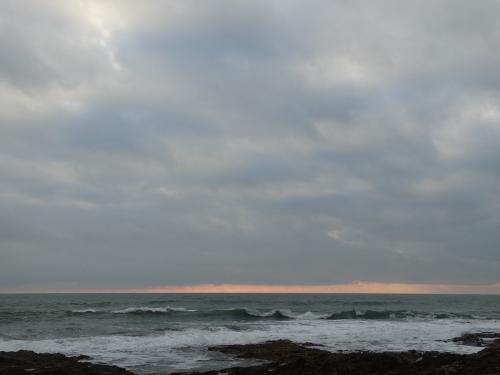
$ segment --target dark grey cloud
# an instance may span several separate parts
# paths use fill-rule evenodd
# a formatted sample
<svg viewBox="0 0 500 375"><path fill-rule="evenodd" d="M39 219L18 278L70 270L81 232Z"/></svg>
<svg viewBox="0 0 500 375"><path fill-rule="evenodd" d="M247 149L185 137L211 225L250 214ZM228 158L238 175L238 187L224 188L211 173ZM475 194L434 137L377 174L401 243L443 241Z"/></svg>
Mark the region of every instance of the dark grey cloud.
<svg viewBox="0 0 500 375"><path fill-rule="evenodd" d="M352 1L218 1L98 2L4 1L0 7L0 287L10 288L26 285L89 287L136 287L167 284L218 283L341 283L356 280L391 282L498 283L500 262L500 78L500 29L496 17L500 9L499 1L376 2Z"/></svg>

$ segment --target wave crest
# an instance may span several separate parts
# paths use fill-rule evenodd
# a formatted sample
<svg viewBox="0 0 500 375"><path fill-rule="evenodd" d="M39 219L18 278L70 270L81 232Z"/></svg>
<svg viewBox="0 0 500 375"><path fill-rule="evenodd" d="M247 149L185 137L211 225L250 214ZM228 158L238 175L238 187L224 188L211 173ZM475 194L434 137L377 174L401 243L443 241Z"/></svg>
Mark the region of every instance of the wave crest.
<svg viewBox="0 0 500 375"><path fill-rule="evenodd" d="M325 319L331 320L354 319L380 320L393 319L401 319L405 318L414 317L417 315L414 312L402 310L371 310L361 311L353 309L354 310L347 310L339 312L333 313Z"/></svg>
<svg viewBox="0 0 500 375"><path fill-rule="evenodd" d="M129 307L118 310L109 311L92 309L93 308L66 311L67 314L103 314L107 313L118 314L143 315L149 314L154 315L166 315L183 319L187 319L242 320L318 320L322 319L331 320L386 320L409 319L481 319L481 317L465 314L446 312L422 312L403 310L361 310L355 309L338 311L331 313L323 313L307 311L303 313L293 312L287 309L276 309L265 311L255 309L238 307L225 309L203 310L189 309L182 307L170 307L172 306L161 307L139 306L141 307Z"/></svg>
<svg viewBox="0 0 500 375"><path fill-rule="evenodd" d="M266 312L262 312L255 310L243 308L233 308L229 309L208 311L208 315L219 316L223 316L241 319L245 320L248 319L268 319L285 320L294 319L291 312L287 310L273 310Z"/></svg>
<svg viewBox="0 0 500 375"><path fill-rule="evenodd" d="M158 314L158 313L162 314L176 312L194 312L198 310L187 309L180 307L171 307L131 307L119 310L112 311L112 313L117 314Z"/></svg>
<svg viewBox="0 0 500 375"><path fill-rule="evenodd" d="M361 311L353 309L354 310L347 310L333 313L324 319L333 320L353 319L370 320L378 320L401 319L413 318L432 319L472 319L477 318L469 314L447 313L429 313L401 310L371 310Z"/></svg>
<svg viewBox="0 0 500 375"><path fill-rule="evenodd" d="M99 312L95 309L87 308L89 309L81 309L68 311L68 313L73 314L92 314L97 313Z"/></svg>

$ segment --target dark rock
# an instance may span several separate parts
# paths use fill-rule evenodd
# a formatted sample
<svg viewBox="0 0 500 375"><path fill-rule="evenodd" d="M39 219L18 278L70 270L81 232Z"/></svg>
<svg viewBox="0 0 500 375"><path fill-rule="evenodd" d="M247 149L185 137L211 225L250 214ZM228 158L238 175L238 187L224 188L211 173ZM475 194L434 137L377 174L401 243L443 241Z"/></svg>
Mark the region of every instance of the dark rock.
<svg viewBox="0 0 500 375"><path fill-rule="evenodd" d="M451 341L457 342L466 345L470 346L487 347L500 347L500 333L494 332L480 332L476 333L466 333L459 337L453 338Z"/></svg>
<svg viewBox="0 0 500 375"><path fill-rule="evenodd" d="M30 351L21 350L16 352L0 352L0 374L5 375L25 375L29 374L58 375L132 375L132 373L116 366L89 363L79 361L90 358L86 356L70 357L60 354L37 353Z"/></svg>
<svg viewBox="0 0 500 375"><path fill-rule="evenodd" d="M319 348L311 343L299 344L286 340L270 341L258 344L216 346L208 349L235 357L262 361L259 365L244 367L236 367L215 371L183 373L183 375L258 375L262 374L283 375L500 375L500 333L482 332L484 333L469 333L450 341L487 347L476 354L465 355L448 353L411 351L401 352L339 352L333 353ZM87 356L70 357L60 354L37 353L30 351L20 351L16 352L0 352L0 375L38 374L47 375L132 375L130 371L114 366L88 363L81 360L89 360Z"/></svg>
<svg viewBox="0 0 500 375"><path fill-rule="evenodd" d="M448 353L411 351L403 352L386 352L378 353L372 352L334 353L285 340L277 340L258 344L217 346L208 349L231 355L240 358L250 358L268 361L264 364L247 367L235 367L217 371L212 371L201 373L188 373L200 375L258 375L262 374L285 375L487 375L500 374L500 349L495 347L485 349L478 353L470 355L464 355Z"/></svg>

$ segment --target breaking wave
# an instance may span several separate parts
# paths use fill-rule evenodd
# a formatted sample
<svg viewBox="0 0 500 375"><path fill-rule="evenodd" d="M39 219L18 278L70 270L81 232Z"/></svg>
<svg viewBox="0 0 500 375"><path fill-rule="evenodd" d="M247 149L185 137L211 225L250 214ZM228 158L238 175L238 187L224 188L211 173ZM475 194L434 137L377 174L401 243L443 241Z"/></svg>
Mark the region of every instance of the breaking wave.
<svg viewBox="0 0 500 375"><path fill-rule="evenodd" d="M423 319L427 320L442 319L488 319L480 316L447 312L421 312L405 310L368 310L354 309L324 313L314 312L308 311L303 313L293 312L288 309L275 309L267 311L239 307L235 308L207 310L202 310L190 309L182 307L157 307L143 306L141 307L129 307L113 311L105 310L97 310L92 308L66 311L68 315L99 314L107 314L140 315L169 316L176 319L229 320L243 321L246 320L355 320L384 320Z"/></svg>
<svg viewBox="0 0 500 375"><path fill-rule="evenodd" d="M190 309L186 309L181 307L131 307L123 309L111 311L115 314L160 314L164 313L183 312L181 313L188 312L196 312L197 310Z"/></svg>
<svg viewBox="0 0 500 375"><path fill-rule="evenodd" d="M235 309L218 310L214 310L208 313L211 315L220 315L230 317L245 319L270 319L283 320L294 319L294 317L289 310L273 310L266 312L260 312L260 311L243 308L233 308Z"/></svg>
<svg viewBox="0 0 500 375"><path fill-rule="evenodd" d="M68 313L73 314L90 314L97 313L99 312L95 309L87 308L89 309L83 309L68 311Z"/></svg>
<svg viewBox="0 0 500 375"><path fill-rule="evenodd" d="M403 310L370 310L362 311L354 309L333 313L324 319L331 320L354 319L370 320L374 319L377 320L400 319L416 318L429 319L471 319L480 318L466 314L444 313L426 313Z"/></svg>

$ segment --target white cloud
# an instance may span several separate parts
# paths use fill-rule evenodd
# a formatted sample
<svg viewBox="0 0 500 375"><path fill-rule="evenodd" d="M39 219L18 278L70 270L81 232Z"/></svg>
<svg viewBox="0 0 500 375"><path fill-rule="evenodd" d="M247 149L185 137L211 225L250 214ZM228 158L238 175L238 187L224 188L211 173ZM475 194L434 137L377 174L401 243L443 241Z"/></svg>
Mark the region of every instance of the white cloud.
<svg viewBox="0 0 500 375"><path fill-rule="evenodd" d="M0 138L0 283L14 285L23 282L54 283L54 262L59 260L59 280L69 276L83 285L116 283L118 274L132 274L130 285L229 282L261 282L292 282L305 269L315 270L300 282L317 283L349 282L355 279L418 282L498 282L499 200L500 99L498 2L440 1L433 2L295 1L219 1L72 1L2 2L0 9ZM410 275L406 271L413 261L419 264Z"/></svg>

